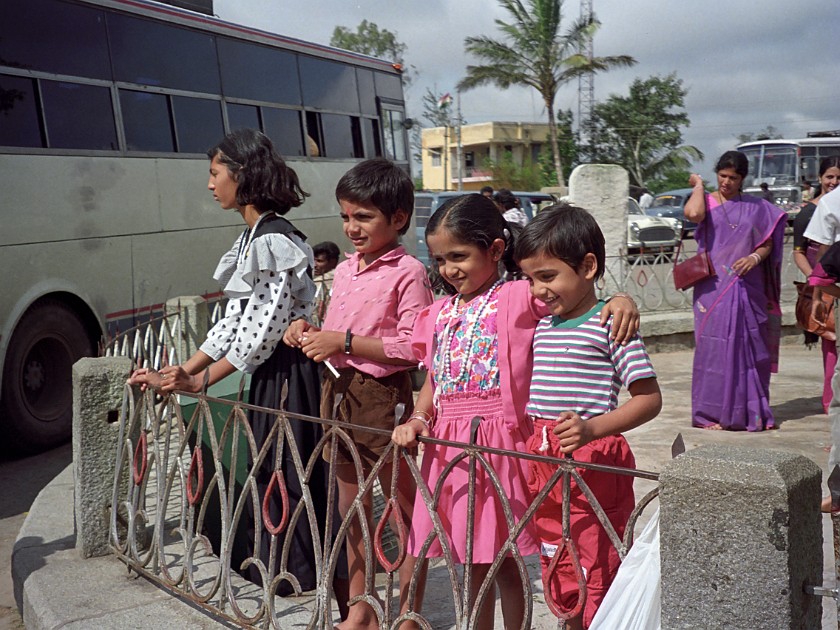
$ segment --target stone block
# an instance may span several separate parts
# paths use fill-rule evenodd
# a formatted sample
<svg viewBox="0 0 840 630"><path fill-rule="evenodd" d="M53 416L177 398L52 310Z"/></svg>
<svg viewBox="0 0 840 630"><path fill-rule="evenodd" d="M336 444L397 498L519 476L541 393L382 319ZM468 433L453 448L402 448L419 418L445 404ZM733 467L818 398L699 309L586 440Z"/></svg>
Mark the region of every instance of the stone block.
<svg viewBox="0 0 840 630"><path fill-rule="evenodd" d="M126 381L131 369L131 360L125 356L104 358L83 358L73 366L73 425L72 430L75 500L76 548L84 558L108 554L110 507L113 492L114 472L119 426L119 417Z"/></svg>
<svg viewBox="0 0 840 630"><path fill-rule="evenodd" d="M181 324L177 331L179 338L178 357L181 364L196 352L207 337L209 317L207 301L199 296L182 296L167 301L165 305L165 313L169 315L181 311Z"/></svg>
<svg viewBox="0 0 840 630"><path fill-rule="evenodd" d="M803 629L820 627L821 600L804 593L804 586L822 584L821 518L819 513L821 468L803 456L777 451L718 445L698 448L674 459L660 475L662 599L662 629L745 628Z"/></svg>

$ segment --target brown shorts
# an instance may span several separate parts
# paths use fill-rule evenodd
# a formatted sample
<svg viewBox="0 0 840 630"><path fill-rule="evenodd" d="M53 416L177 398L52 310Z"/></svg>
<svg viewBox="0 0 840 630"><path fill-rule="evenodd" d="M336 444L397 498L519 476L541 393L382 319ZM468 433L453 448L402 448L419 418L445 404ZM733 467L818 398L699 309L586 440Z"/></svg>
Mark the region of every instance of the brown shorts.
<svg viewBox="0 0 840 630"><path fill-rule="evenodd" d="M400 402L406 406L398 423L404 423L413 411L414 402L411 378L408 372L403 370L388 376L376 378L352 368L339 369L341 377L337 378L329 371L325 370L322 385L320 414L322 418L333 419L333 411L336 395L340 393L344 395L336 410L334 419L358 426L384 430L388 434L382 434L361 430L349 430L349 434L358 451L364 470L369 471L391 442L391 434L395 426L395 407ZM341 465L353 463L353 458L349 447L343 440L337 439L336 462ZM331 450L329 443L323 452L325 459L329 459Z"/></svg>

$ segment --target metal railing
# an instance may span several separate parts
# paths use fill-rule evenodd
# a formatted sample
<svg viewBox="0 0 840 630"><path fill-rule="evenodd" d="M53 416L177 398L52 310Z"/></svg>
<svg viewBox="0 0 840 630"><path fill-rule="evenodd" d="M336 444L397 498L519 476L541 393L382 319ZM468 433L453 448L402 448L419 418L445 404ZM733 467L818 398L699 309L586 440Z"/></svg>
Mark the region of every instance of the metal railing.
<svg viewBox="0 0 840 630"><path fill-rule="evenodd" d="M200 395L158 397L151 390L141 394L126 387L120 421L110 531L111 546L116 556L134 571L218 617L244 627L285 628L298 623L312 629L333 627L332 583L350 522L361 515L379 473L388 461L403 459L435 526L420 552L421 561L433 538L439 541L444 557L436 559L431 571L448 575L433 582L447 585L429 606L430 576L425 611L413 607L402 615L392 601L395 578L406 553L407 529L401 525L396 497L385 496L386 507L373 530L361 519L367 587L361 599L372 606L382 628L396 628L410 619L424 628L471 628L503 560L512 557L521 576L525 615L521 628L537 627L533 606L543 607L541 619L557 620L576 615L583 603L567 612L545 592L545 605L539 602L538 568L525 562L516 542L552 488L559 483L563 490L563 544L569 548L578 575L583 574L570 533L569 502L572 479L586 497L622 560L632 544L634 528L641 512L658 495L658 487L647 493L633 512L622 539L577 470L586 468L656 481L656 473L603 466L476 445L476 417L470 445L430 439L423 441L460 449L443 474L444 479L460 461L469 466L469 487L473 489L479 474L492 482L507 519L508 534L480 587L476 602L469 602L470 558L462 568L454 561L437 508L444 481L430 488L422 478L416 457L391 443L366 475L345 423L308 417ZM517 522L498 475L488 461L489 454L549 463L557 469ZM325 446L341 441L355 462L359 491L349 511L343 518L334 509L336 447L330 449L326 520L320 522L309 485L314 468L322 463ZM303 594L287 563L292 537L284 538L302 518L310 523L318 584L315 590ZM279 453L288 448L305 491L296 508L290 512L286 482L275 458L271 485L261 497L255 476L272 452ZM291 425L294 421L320 424L323 435L312 452L299 452ZM253 525L252 555L239 566L231 567L234 546L249 515ZM269 413L274 421L263 444L256 442L249 421L249 412ZM258 586L242 578L236 570L257 566L264 586ZM266 507L273 500L283 508L281 522L272 522ZM408 598L414 603L422 562L416 563ZM268 554L258 552L263 529L272 534ZM297 596L277 597L279 585L289 583ZM390 554L383 542L389 529L398 542ZM474 513L467 514L467 536L473 536ZM392 489L397 487L400 466L392 466ZM184 416L183 404L196 404L193 413Z"/></svg>

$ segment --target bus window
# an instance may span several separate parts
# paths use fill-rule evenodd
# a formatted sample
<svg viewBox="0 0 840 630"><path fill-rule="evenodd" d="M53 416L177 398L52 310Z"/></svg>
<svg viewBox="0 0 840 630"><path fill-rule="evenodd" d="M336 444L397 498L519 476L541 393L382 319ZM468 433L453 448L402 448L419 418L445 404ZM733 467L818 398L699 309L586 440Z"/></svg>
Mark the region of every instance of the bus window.
<svg viewBox="0 0 840 630"><path fill-rule="evenodd" d="M373 71L357 68L356 70L361 112L364 115L377 116L375 84Z"/></svg>
<svg viewBox="0 0 840 630"><path fill-rule="evenodd" d="M398 161L403 161L407 160L407 156L404 138L405 138L404 128L403 124L404 120L404 114L401 109L392 109L387 107L383 107L382 115L385 126L383 130L385 141L385 155L390 159Z"/></svg>
<svg viewBox="0 0 840 630"><path fill-rule="evenodd" d="M118 150L118 145L110 90L104 87L45 80L40 82L44 111L44 117L48 142L50 148L73 149Z"/></svg>
<svg viewBox="0 0 840 630"><path fill-rule="evenodd" d="M165 152L174 152L175 146L170 119L168 99L166 95L120 89L119 94L126 141L127 150L132 151Z"/></svg>
<svg viewBox="0 0 840 630"><path fill-rule="evenodd" d="M401 77L394 75L387 75L380 72L376 72L375 77L376 93L378 97L389 99L402 100L402 86Z"/></svg>
<svg viewBox="0 0 840 630"><path fill-rule="evenodd" d="M356 82L356 74L353 68L335 62L317 59L305 56L299 56L299 62L303 92L304 107L355 113L359 112L358 92Z"/></svg>
<svg viewBox="0 0 840 630"><path fill-rule="evenodd" d="M118 81L216 94L220 93L220 80L214 39L211 35L120 14L109 14L108 23L115 77Z"/></svg>
<svg viewBox="0 0 840 630"><path fill-rule="evenodd" d="M16 147L42 147L44 143L40 127L35 92L35 82L31 79L0 74L0 117L4 123L0 127L0 145Z"/></svg>
<svg viewBox="0 0 840 630"><path fill-rule="evenodd" d="M231 131L239 129L261 129L259 114L259 109L257 106L227 103L227 113L229 129ZM272 141L276 146L279 143Z"/></svg>
<svg viewBox="0 0 840 630"><path fill-rule="evenodd" d="M378 121L374 119L363 119L361 123L365 149L365 158L382 157L382 147L380 138Z"/></svg>
<svg viewBox="0 0 840 630"><path fill-rule="evenodd" d="M361 138L361 131L358 118L344 115L330 114L317 114L320 116L325 150L324 156L332 158L360 158L364 157Z"/></svg>
<svg viewBox="0 0 840 630"><path fill-rule="evenodd" d="M220 102L214 100L176 96L171 96L175 122L178 151L182 153L199 153L204 154L224 133Z"/></svg>
<svg viewBox="0 0 840 630"><path fill-rule="evenodd" d="M5 65L58 74L111 80L104 12L100 10L53 0L3 0L0 4L0 59Z"/></svg>
<svg viewBox="0 0 840 630"><path fill-rule="evenodd" d="M281 155L301 157L306 155L303 143L303 131L301 121L301 115L299 111L267 107L261 107L264 127L264 133L270 138Z"/></svg>
<svg viewBox="0 0 840 630"><path fill-rule="evenodd" d="M289 52L276 50L254 44L219 37L218 42L219 60L224 96L290 105L301 105L300 83L296 55Z"/></svg>

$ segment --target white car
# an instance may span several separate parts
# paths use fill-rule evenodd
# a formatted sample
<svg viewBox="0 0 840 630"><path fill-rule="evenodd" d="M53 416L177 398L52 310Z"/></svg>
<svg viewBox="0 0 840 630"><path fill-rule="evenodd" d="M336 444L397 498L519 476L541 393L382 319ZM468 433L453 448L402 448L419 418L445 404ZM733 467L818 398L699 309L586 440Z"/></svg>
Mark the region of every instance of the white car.
<svg viewBox="0 0 840 630"><path fill-rule="evenodd" d="M651 216L644 214L635 199L629 197L627 209L627 254L633 256L643 253L673 252L679 242L683 226L681 220L675 218Z"/></svg>

